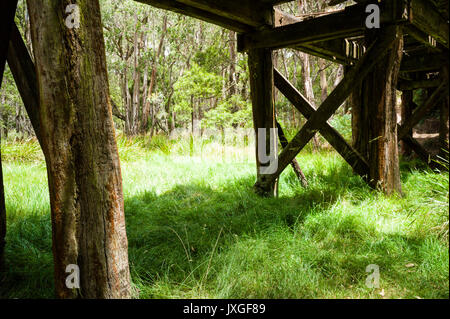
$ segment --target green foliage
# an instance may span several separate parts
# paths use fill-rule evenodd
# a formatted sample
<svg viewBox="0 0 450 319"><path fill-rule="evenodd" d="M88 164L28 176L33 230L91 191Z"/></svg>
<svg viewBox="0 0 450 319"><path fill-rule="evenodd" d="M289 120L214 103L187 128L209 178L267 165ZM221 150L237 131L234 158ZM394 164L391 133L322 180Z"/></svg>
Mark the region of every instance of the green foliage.
<svg viewBox="0 0 450 319"><path fill-rule="evenodd" d="M178 103L174 110L179 111L189 109L189 107L185 107L190 103L191 96L195 99L204 99L218 95L221 90L221 77L207 71L202 67L195 63L191 67L179 80L175 85L175 93L174 98Z"/></svg>
<svg viewBox="0 0 450 319"><path fill-rule="evenodd" d="M222 128L220 129L235 127L249 128L252 124L252 110L251 103L247 101L242 100L240 96L234 94L230 99L221 101L217 107L207 112L202 122L203 127L212 128Z"/></svg>

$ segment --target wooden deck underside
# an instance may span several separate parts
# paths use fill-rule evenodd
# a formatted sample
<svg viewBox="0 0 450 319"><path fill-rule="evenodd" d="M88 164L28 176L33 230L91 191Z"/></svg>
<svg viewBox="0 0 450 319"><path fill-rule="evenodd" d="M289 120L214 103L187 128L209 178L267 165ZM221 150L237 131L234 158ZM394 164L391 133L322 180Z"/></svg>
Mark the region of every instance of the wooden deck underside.
<svg viewBox="0 0 450 319"><path fill-rule="evenodd" d="M273 6L292 1L293 0L240 0L237 5L236 0L136 0L136 1L197 18L237 32L241 34L239 46L242 51L246 51L252 48L269 48L274 49L290 47L337 63L348 65L354 64L366 49L361 44L364 37L366 16L364 0L358 0L356 5L349 6L344 9L332 11L335 7L331 6L329 12L298 17L287 14ZM448 22L448 1L440 0L393 0L392 8L382 9L382 22L403 24L405 28L406 56L411 58L405 61L405 72L416 72L412 65L416 65L427 71L438 70L441 64L439 59L428 59L433 62L425 66L419 58L427 56L431 53L437 56L444 51L448 50L449 41ZM330 0L329 4L336 5L345 1L339 0Z"/></svg>

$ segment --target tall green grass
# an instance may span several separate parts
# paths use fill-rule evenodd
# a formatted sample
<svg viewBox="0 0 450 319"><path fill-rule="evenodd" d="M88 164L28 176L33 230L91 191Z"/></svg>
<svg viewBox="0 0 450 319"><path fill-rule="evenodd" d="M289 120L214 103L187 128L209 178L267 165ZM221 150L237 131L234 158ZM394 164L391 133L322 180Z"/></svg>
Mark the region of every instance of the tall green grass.
<svg viewBox="0 0 450 319"><path fill-rule="evenodd" d="M194 146L187 139L182 142L171 141L164 137L129 139L117 137L122 165L130 265L133 283L138 290L140 298L449 298L448 197L448 175L410 164L402 164L403 197L387 197L370 189L347 165L337 154L325 152L303 153L297 158L310 184L307 189L303 188L290 167L281 177L279 198L260 198L250 191L255 179L253 158L247 156L245 147L231 144L224 146L213 140ZM53 297L53 289L50 220L45 166L42 161L19 161L11 154L4 166L8 227L6 259L9 269L0 281L0 297L7 298ZM365 281L368 274L365 270L370 263L380 266L380 288L366 288Z"/></svg>

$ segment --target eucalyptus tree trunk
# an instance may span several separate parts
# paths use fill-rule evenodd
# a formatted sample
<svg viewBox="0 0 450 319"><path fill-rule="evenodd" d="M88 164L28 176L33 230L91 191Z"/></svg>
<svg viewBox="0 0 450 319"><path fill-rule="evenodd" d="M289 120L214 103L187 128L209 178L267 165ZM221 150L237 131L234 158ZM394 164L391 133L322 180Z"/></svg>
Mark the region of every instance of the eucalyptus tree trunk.
<svg viewBox="0 0 450 319"><path fill-rule="evenodd" d="M236 86L237 82L236 77L237 53L236 48L236 32L230 30L229 32L228 30L229 42L229 51L230 55L229 72L229 92L228 94L230 97L236 94Z"/></svg>
<svg viewBox="0 0 450 319"><path fill-rule="evenodd" d="M142 115L141 128L141 132L144 133L147 131L148 123L149 116L151 115L151 119L152 137L153 133L155 121L155 116L153 106L151 102L151 97L155 88L157 71L158 61L162 53L165 38L167 31L167 26L168 16L164 14L161 35L157 51L154 57L152 65L152 70L150 79L150 83L146 91L143 107ZM148 85L145 82L144 85Z"/></svg>
<svg viewBox="0 0 450 319"><path fill-rule="evenodd" d="M129 117L130 119L130 131L131 135L136 135L138 132L138 118L139 108L140 78L139 64L140 48L138 32L138 18L135 12L135 27L134 25L135 30L133 40L134 53L133 54L133 69L132 67L133 73L133 86L132 99Z"/></svg>
<svg viewBox="0 0 450 319"><path fill-rule="evenodd" d="M83 1L79 0L28 0L39 93L42 145L46 160L50 194L56 293L59 298L130 298L130 278L128 262L128 247L125 224L121 173L113 123L106 66L105 51L98 0ZM78 265L80 279L79 290L75 279L72 286L65 283L68 275L66 271L68 265ZM70 17L66 10L72 2L79 8L80 24L67 23ZM71 12L76 15L76 8Z"/></svg>
<svg viewBox="0 0 450 319"><path fill-rule="evenodd" d="M299 58L301 65L301 71L305 95L308 101L313 105L315 105L315 98L313 88L313 83L311 75L311 71L310 58L308 54L299 51ZM307 4L305 0L298 0L298 10L299 14L303 14L307 12ZM317 150L319 146L319 143L317 135L314 135L312 139L313 150Z"/></svg>
<svg viewBox="0 0 450 319"><path fill-rule="evenodd" d="M328 84L326 70L326 65L325 60L319 58L318 61L319 70L320 76L321 99L322 103L328 96Z"/></svg>

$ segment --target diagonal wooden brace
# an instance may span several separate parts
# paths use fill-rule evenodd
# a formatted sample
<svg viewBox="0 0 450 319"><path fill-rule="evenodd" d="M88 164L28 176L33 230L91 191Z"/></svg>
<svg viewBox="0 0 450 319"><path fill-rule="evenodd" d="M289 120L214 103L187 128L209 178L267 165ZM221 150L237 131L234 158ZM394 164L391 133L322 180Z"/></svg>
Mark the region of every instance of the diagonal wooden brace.
<svg viewBox="0 0 450 319"><path fill-rule="evenodd" d="M369 169L369 165L362 155L347 142L332 126L325 122L319 130L321 134L330 144L346 161L361 177L367 176ZM280 91L295 107L308 120L317 111L310 103L278 70L274 69L274 81L275 85Z"/></svg>
<svg viewBox="0 0 450 319"><path fill-rule="evenodd" d="M0 89L1 87L8 48L9 41L11 28L14 23L14 19L18 0L13 0L9 1L3 0L0 4Z"/></svg>
<svg viewBox="0 0 450 319"><path fill-rule="evenodd" d="M359 85L370 72L385 55L389 48L396 38L397 32L395 27L386 27L384 31L386 34L382 37L374 41L362 58L358 62L344 77L344 78L307 122L281 153L279 157L278 168L276 172L267 178L266 183L273 183L287 166L312 138L318 130L322 128L327 121L345 100L352 91L355 86Z"/></svg>
<svg viewBox="0 0 450 319"><path fill-rule="evenodd" d="M411 136L410 132L414 126L436 106L438 102L443 99L447 90L446 87L446 83L442 82L441 84L423 104L415 110L411 117L407 119L405 123L401 125L398 125L398 140L402 140L404 142L426 163L432 168L436 168L442 170L447 170L447 168L440 164L436 161L436 157L428 153L426 149L421 145Z"/></svg>
<svg viewBox="0 0 450 319"><path fill-rule="evenodd" d="M8 64L15 81L16 85L25 107L38 141L41 142L40 122L39 113L39 99L35 67L17 26L13 24L7 58Z"/></svg>
<svg viewBox="0 0 450 319"><path fill-rule="evenodd" d="M403 140L403 137L407 136L409 131L432 110L443 97L446 90L446 86L445 82L442 82L439 87L435 89L431 96L418 108L414 111L410 118L407 119L403 124L398 126L398 138Z"/></svg>

